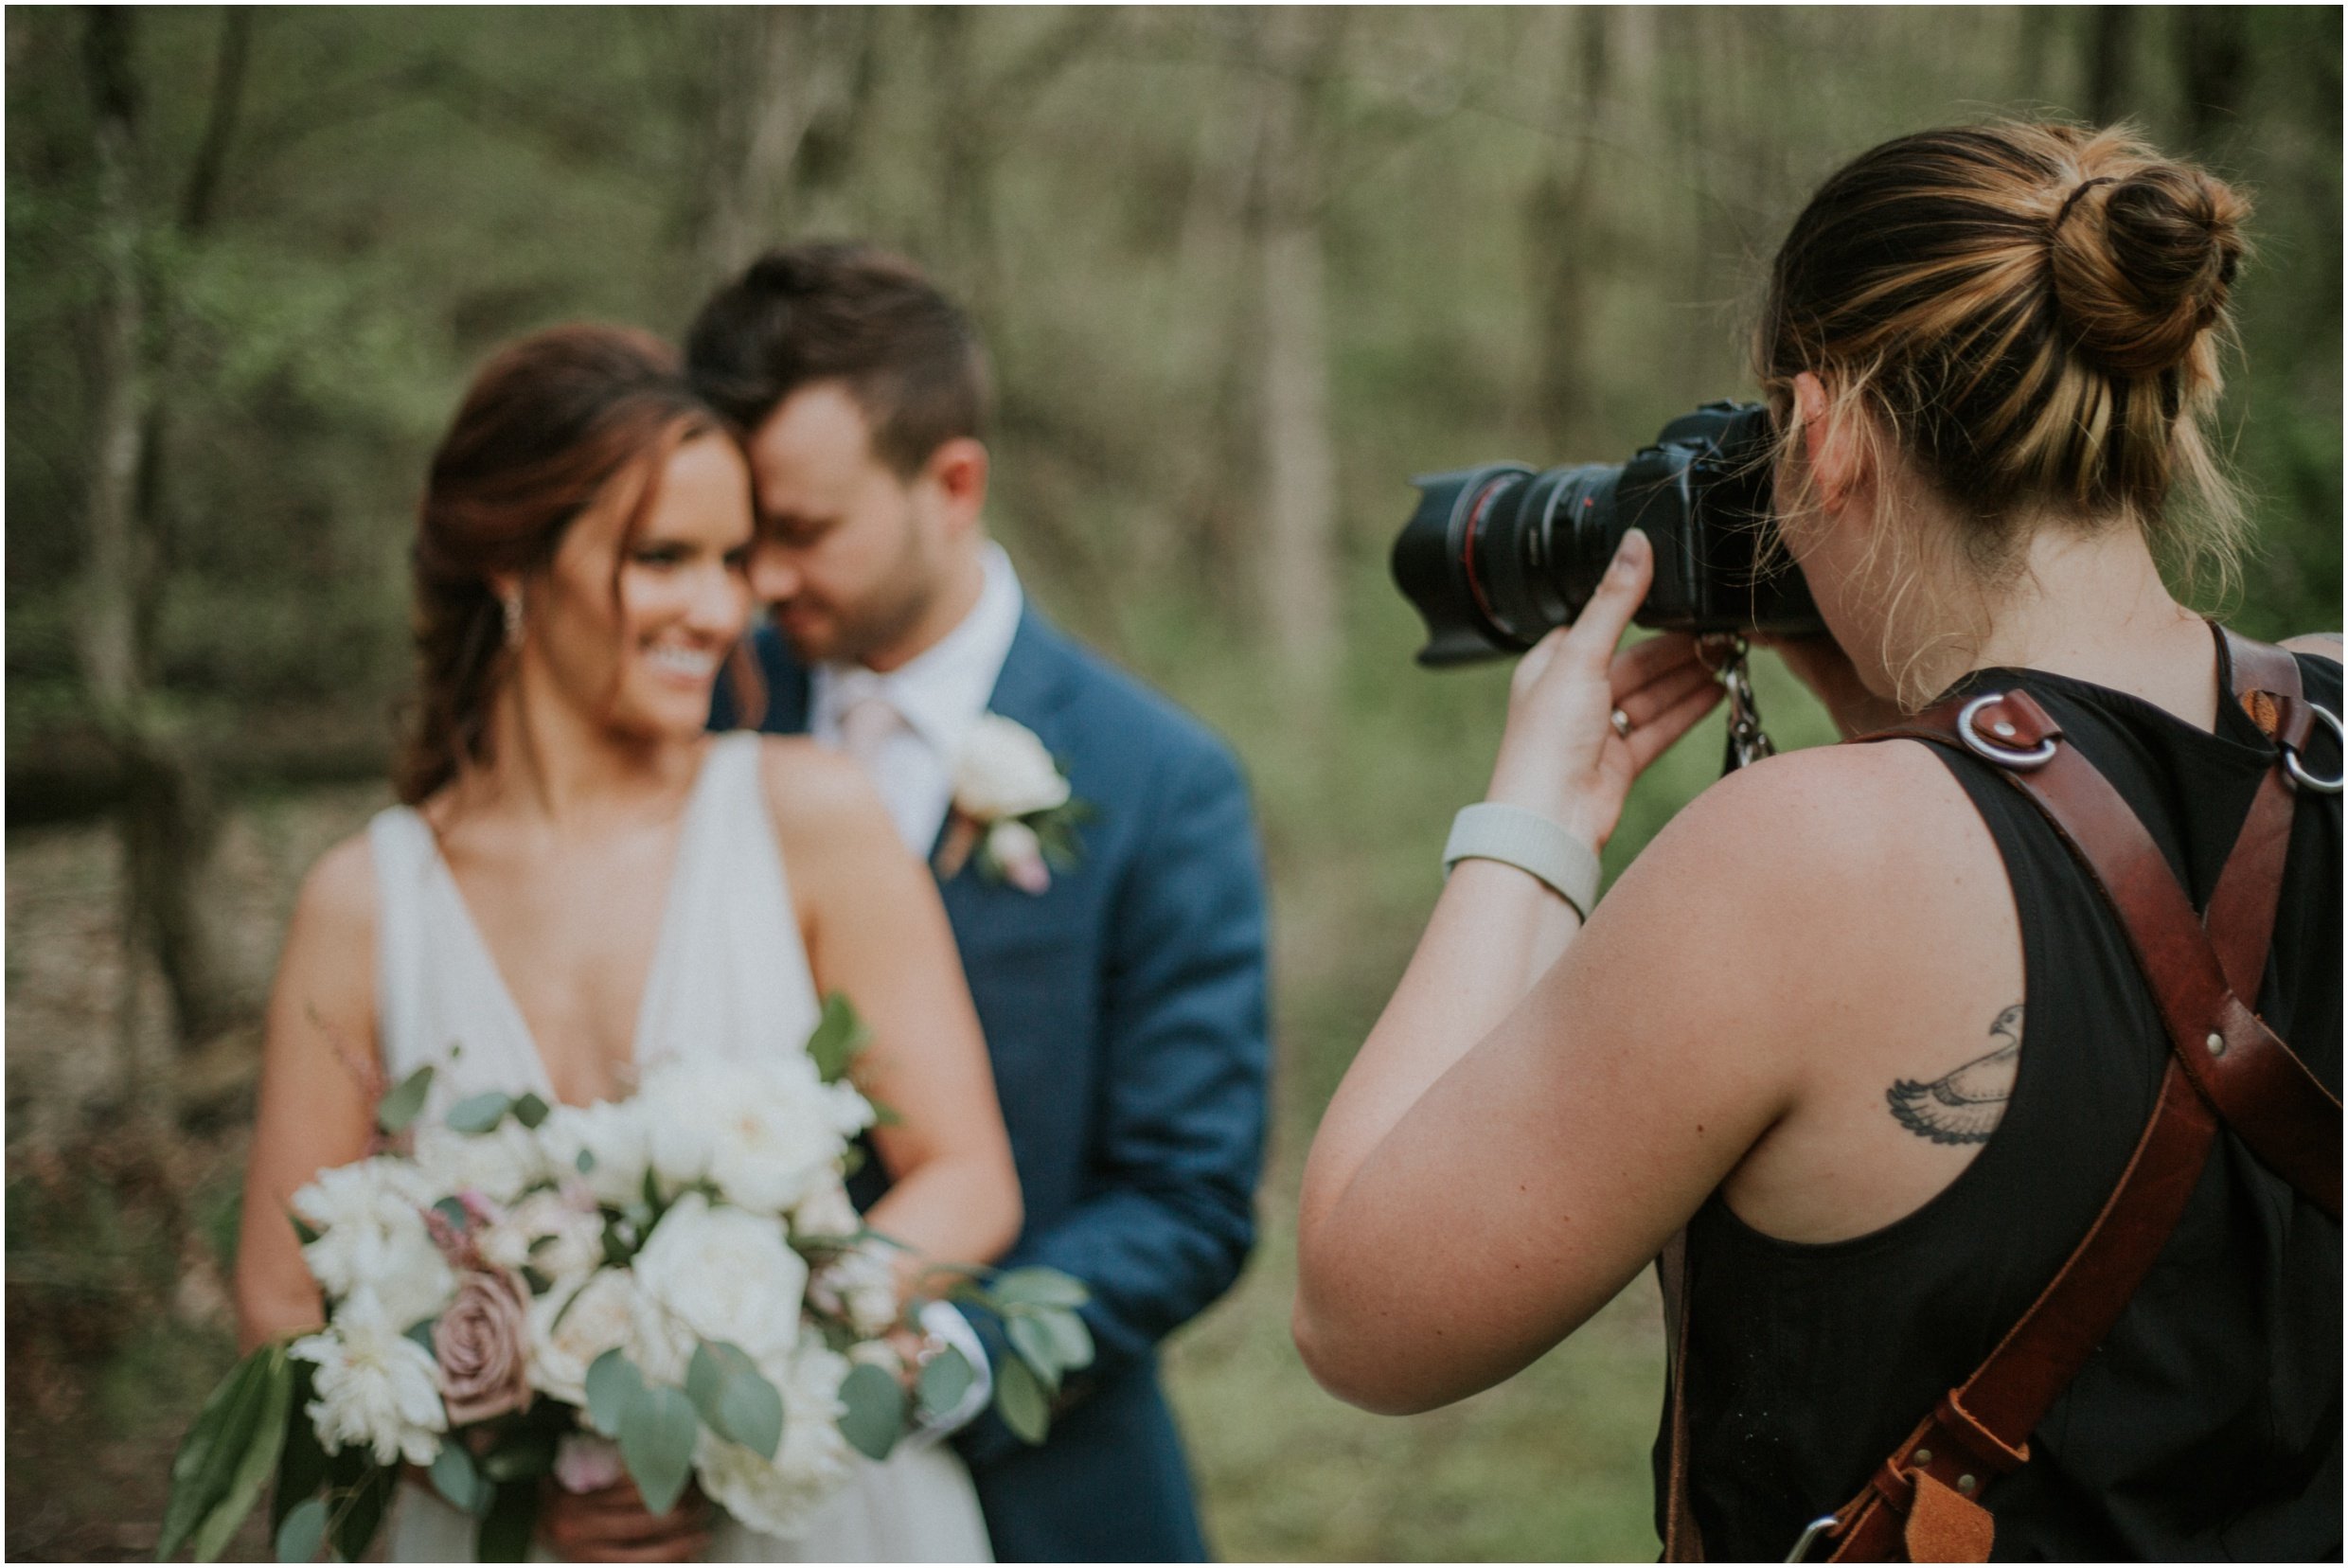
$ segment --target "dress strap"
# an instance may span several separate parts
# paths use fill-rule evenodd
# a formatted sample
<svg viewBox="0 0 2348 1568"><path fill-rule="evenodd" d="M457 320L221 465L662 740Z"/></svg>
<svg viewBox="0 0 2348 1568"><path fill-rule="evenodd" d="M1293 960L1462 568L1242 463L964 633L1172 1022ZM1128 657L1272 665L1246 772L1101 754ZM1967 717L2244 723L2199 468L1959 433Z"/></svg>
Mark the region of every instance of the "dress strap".
<svg viewBox="0 0 2348 1568"><path fill-rule="evenodd" d="M379 812L369 823L367 833L375 882L377 914L375 1001L380 1036L379 1051L385 1073L395 1083L427 1060L421 1007L425 997L427 960L426 891L437 853L429 827L412 808L398 805Z"/></svg>

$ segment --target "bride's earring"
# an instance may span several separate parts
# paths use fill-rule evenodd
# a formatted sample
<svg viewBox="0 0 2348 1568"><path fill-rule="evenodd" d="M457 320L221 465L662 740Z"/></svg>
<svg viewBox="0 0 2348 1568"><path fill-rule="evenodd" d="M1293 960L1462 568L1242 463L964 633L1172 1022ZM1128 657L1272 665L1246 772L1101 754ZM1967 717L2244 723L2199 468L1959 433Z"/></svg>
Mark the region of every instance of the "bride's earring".
<svg viewBox="0 0 2348 1568"><path fill-rule="evenodd" d="M510 647L518 646L522 640L524 621L524 601L521 588L517 585L507 592L502 599L504 628L506 642Z"/></svg>

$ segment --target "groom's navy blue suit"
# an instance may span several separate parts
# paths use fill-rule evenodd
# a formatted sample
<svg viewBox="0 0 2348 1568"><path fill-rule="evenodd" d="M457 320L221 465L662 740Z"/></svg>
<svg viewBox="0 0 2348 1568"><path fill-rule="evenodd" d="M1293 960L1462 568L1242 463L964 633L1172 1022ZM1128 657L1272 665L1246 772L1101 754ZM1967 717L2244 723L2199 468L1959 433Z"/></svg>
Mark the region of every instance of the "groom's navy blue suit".
<svg viewBox="0 0 2348 1568"><path fill-rule="evenodd" d="M1035 731L1094 813L1081 828L1082 861L1035 896L966 868L940 886L984 1029L1024 1196L1025 1228L1005 1264L1050 1264L1085 1281L1097 1362L1064 1392L1046 1445L1030 1449L988 1415L961 1436L998 1556L1005 1560L1199 1560L1205 1555L1183 1452L1156 1376L1155 1343L1229 1288L1251 1247L1265 1116L1267 1059L1264 905L1259 855L1243 779L1228 749L1193 719L1025 610L987 706ZM770 693L761 729L796 734L809 726L809 676L770 627L754 640ZM980 1323L993 1355L1005 1354L997 1325ZM714 721L730 724L733 708L721 691Z"/></svg>

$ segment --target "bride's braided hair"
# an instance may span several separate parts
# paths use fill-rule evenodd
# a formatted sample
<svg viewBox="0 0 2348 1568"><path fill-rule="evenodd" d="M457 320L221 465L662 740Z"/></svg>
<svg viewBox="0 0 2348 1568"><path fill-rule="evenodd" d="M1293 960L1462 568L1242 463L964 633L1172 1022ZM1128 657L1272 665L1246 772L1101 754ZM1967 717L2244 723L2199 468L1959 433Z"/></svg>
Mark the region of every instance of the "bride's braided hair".
<svg viewBox="0 0 2348 1568"><path fill-rule="evenodd" d="M675 351L650 333L608 326L570 325L543 330L503 347L478 373L432 460L412 556L418 688L410 723L393 769L400 800L416 805L488 756L489 704L509 667L503 609L490 580L497 574L528 574L548 562L569 525L620 476L640 470L646 476L625 531L631 537L653 504L665 458L684 441L725 428L684 379Z"/></svg>

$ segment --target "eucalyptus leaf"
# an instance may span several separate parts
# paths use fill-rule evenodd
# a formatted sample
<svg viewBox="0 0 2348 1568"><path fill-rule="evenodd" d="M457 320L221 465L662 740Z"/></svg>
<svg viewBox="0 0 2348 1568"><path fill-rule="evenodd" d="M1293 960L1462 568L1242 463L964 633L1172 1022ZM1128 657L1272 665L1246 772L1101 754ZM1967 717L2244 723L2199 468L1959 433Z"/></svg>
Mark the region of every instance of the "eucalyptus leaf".
<svg viewBox="0 0 2348 1568"><path fill-rule="evenodd" d="M259 1499L261 1489L276 1468L284 1445L293 1381L288 1347L278 1343L259 1351L261 1386L257 1422L250 1440L232 1471L224 1494L193 1533L193 1550L198 1561L216 1561Z"/></svg>
<svg viewBox="0 0 2348 1568"><path fill-rule="evenodd" d="M430 1479L440 1495L460 1511L473 1515L485 1511L490 1500L490 1488L482 1479L471 1453L461 1441L451 1438L443 1442L430 1468Z"/></svg>
<svg viewBox="0 0 2348 1568"><path fill-rule="evenodd" d="M1012 1345L1048 1393L1058 1393L1060 1369L1057 1355L1057 1345L1050 1333L1033 1315L1023 1313L1005 1318L1005 1329Z"/></svg>
<svg viewBox="0 0 2348 1568"><path fill-rule="evenodd" d="M274 1548L278 1562L308 1563L315 1559L323 1543L328 1521L327 1506L323 1498L311 1497L295 1506L287 1515L276 1533Z"/></svg>
<svg viewBox="0 0 2348 1568"><path fill-rule="evenodd" d="M588 1369L584 1379L590 1420L599 1431L615 1436L630 1401L646 1387L640 1373L621 1349L615 1347L600 1354Z"/></svg>
<svg viewBox="0 0 2348 1568"><path fill-rule="evenodd" d="M451 1108L445 1120L449 1128L457 1132L470 1135L485 1134L494 1130L515 1105L513 1099L503 1092L488 1091L466 1098Z"/></svg>
<svg viewBox="0 0 2348 1568"><path fill-rule="evenodd" d="M701 1341L688 1366L685 1388L698 1412L714 1432L772 1460L778 1452L786 1417L780 1395L745 1351L730 1343Z"/></svg>
<svg viewBox="0 0 2348 1568"><path fill-rule="evenodd" d="M840 1431L852 1446L875 1461L885 1460L903 1430L906 1397L898 1381L884 1369L867 1363L855 1366L842 1383L838 1397L846 1408L839 1422Z"/></svg>
<svg viewBox="0 0 2348 1568"><path fill-rule="evenodd" d="M420 1067L383 1096L379 1102L376 1115L377 1125L384 1134L396 1136L411 1124L421 1110L429 1093L435 1071L434 1067L428 1064Z"/></svg>
<svg viewBox="0 0 2348 1568"><path fill-rule="evenodd" d="M1081 1282L1060 1271L1045 1267L1032 1266L1007 1271L995 1276L988 1284L988 1292L998 1302L1075 1308L1087 1304L1091 1294Z"/></svg>
<svg viewBox="0 0 2348 1568"><path fill-rule="evenodd" d="M1023 1359L1016 1356L1003 1360L996 1369L994 1407L1007 1427L1017 1435L1031 1445L1041 1445L1049 1431L1049 1401L1045 1392Z"/></svg>
<svg viewBox="0 0 2348 1568"><path fill-rule="evenodd" d="M665 1515L674 1507L691 1475L691 1462L701 1422L692 1403L681 1390L665 1386L645 1386L631 1397L621 1417L618 1439L622 1457L650 1514Z"/></svg>
<svg viewBox="0 0 2348 1568"><path fill-rule="evenodd" d="M577 1169L582 1174L591 1173L596 1167L596 1158L592 1150L582 1147L578 1152L575 1162Z"/></svg>
<svg viewBox="0 0 2348 1568"><path fill-rule="evenodd" d="M453 1195L440 1198L432 1204L432 1212L436 1214L453 1228L460 1232L468 1228L471 1222L471 1215L460 1199Z"/></svg>
<svg viewBox="0 0 2348 1568"><path fill-rule="evenodd" d="M418 1345L429 1353L435 1351L434 1335L439 1318L436 1317L418 1321L403 1331L403 1336Z"/></svg>
<svg viewBox="0 0 2348 1568"><path fill-rule="evenodd" d="M1064 1373L1091 1365L1095 1357L1095 1345L1090 1330L1082 1317L1073 1310L1060 1309L1042 1309L1021 1314L1038 1321L1052 1337L1058 1363Z"/></svg>
<svg viewBox="0 0 2348 1568"><path fill-rule="evenodd" d="M870 1031L844 993L834 991L826 995L821 1016L805 1047L825 1083L836 1082L845 1076L853 1060L870 1042Z"/></svg>
<svg viewBox="0 0 2348 1568"><path fill-rule="evenodd" d="M943 1416L958 1406L976 1381L976 1372L960 1350L950 1345L923 1365L917 1377L917 1396L923 1412L932 1417Z"/></svg>
<svg viewBox="0 0 2348 1568"><path fill-rule="evenodd" d="M535 1093L525 1093L512 1103L512 1113L525 1129L535 1130L543 1124L550 1114L550 1108L546 1101Z"/></svg>

